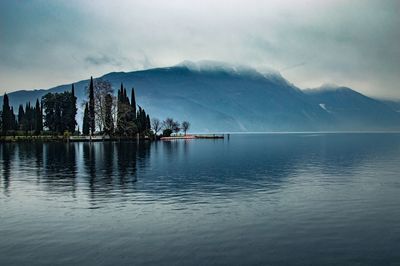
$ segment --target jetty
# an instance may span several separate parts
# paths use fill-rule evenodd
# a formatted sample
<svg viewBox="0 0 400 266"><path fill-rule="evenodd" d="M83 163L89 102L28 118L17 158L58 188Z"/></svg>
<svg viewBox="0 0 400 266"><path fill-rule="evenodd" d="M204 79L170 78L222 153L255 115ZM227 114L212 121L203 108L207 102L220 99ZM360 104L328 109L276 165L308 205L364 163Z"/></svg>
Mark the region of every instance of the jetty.
<svg viewBox="0 0 400 266"><path fill-rule="evenodd" d="M183 139L183 140L198 139L224 139L224 134L197 134L195 135L181 135L165 137L161 137L160 140L167 141Z"/></svg>
<svg viewBox="0 0 400 266"><path fill-rule="evenodd" d="M95 142L118 141L141 141L158 140L167 141L180 140L203 139L224 139L225 135L223 134L197 134L195 135L180 135L165 137L156 138L151 138L148 136L143 136L141 137L137 136L125 137L119 136L97 135L90 136L80 135L69 136L55 135L38 135L10 136L0 136L0 142L55 142L59 141L64 142ZM229 140L229 134L226 134L226 136Z"/></svg>

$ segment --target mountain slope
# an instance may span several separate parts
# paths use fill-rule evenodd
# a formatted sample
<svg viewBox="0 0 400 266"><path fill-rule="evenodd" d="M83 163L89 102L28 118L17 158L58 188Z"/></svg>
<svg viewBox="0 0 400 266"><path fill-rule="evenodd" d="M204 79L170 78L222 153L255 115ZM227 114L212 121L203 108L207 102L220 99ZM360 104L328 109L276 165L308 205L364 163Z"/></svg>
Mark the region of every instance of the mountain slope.
<svg viewBox="0 0 400 266"><path fill-rule="evenodd" d="M160 68L130 72L117 72L106 74L100 78L110 81L116 91L122 81L127 90L134 87L137 95L137 102L146 109L151 116L163 119L169 116L179 120L189 120L192 125L192 131L202 132L231 131L299 131L333 130L340 129L350 130L384 128L392 129L393 121L397 123L399 115L391 109L387 110L381 106L381 103L359 94L355 97L352 93L347 95L323 94L316 91L309 91L305 93L291 84L278 73L263 74L251 68L243 66L235 66L207 61L195 63L188 61L172 67ZM359 102L357 97L362 97L363 108L370 109L376 108L381 115L387 117L386 123L381 123L374 112L366 112L366 116L373 115L371 119L363 118L363 123L350 123L348 117L338 104L343 101L350 105ZM58 92L71 89L71 85L63 85L47 90L27 91L10 93L10 103L16 107L21 103L32 101L48 92ZM85 87L89 84L88 80L75 82L75 91L80 104L86 99ZM362 111L346 107L349 112L354 112L354 120L362 117ZM327 105L320 105L322 99ZM81 110L78 119L80 125Z"/></svg>
<svg viewBox="0 0 400 266"><path fill-rule="evenodd" d="M311 97L314 102L322 107L334 117L337 129L342 130L394 130L399 128L400 122L400 115L386 104L380 101L368 97L346 87L326 86L319 87L321 88L305 90L304 92Z"/></svg>
<svg viewBox="0 0 400 266"><path fill-rule="evenodd" d="M378 100L384 103L388 106L393 110L398 113L400 113L400 100L390 100L385 99L381 100Z"/></svg>

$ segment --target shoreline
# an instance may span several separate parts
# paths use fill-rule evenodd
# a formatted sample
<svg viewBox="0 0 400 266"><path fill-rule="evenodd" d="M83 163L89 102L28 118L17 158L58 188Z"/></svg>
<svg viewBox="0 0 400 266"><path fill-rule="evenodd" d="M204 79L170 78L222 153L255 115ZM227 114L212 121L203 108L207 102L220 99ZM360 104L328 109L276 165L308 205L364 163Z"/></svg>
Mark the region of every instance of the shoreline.
<svg viewBox="0 0 400 266"><path fill-rule="evenodd" d="M66 137L61 135L57 136L51 135L40 135L36 136L32 135L6 136L0 136L0 143L28 142L98 142L121 141L171 141L175 140L204 139L224 139L226 135L222 134L197 134L195 135L183 135L164 137L160 136L151 138L147 136L141 137L121 137L99 136L72 136ZM227 134L228 139L230 134Z"/></svg>
<svg viewBox="0 0 400 266"><path fill-rule="evenodd" d="M0 136L0 143L24 142L97 142L120 141L148 141L155 140L148 137L120 137L98 136L72 136L68 137L60 136L46 136L40 135L38 136Z"/></svg>
<svg viewBox="0 0 400 266"><path fill-rule="evenodd" d="M238 132L207 134L200 134L182 135L166 137L159 136L151 138L147 136L143 137L121 137L99 136L71 136L67 137L60 135L20 135L12 136L14 135L0 136L0 143L27 142L97 142L120 141L169 141L180 140L203 139L229 139L231 135L275 135L288 134L293 135L297 134L301 135L314 134L322 135L345 134L400 134L400 131L308 131L303 131L301 132Z"/></svg>

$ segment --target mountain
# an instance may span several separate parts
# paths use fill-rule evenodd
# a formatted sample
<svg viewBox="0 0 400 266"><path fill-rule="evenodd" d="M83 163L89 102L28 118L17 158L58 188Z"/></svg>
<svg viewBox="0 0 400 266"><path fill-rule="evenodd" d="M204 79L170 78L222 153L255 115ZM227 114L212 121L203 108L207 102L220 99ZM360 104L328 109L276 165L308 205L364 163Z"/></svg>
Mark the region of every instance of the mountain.
<svg viewBox="0 0 400 266"><path fill-rule="evenodd" d="M175 66L130 72L112 72L99 78L110 81L116 92L122 82L127 89L135 88L138 103L145 108L151 116L161 118L172 117L181 121L186 120L190 121L192 125L191 131L199 132L236 131L242 132L255 131L296 131L341 130L355 130L390 129L397 128L400 115L387 105L367 97L349 89L343 90L324 89L308 90L304 92L289 82L276 72L261 73L253 68L209 61L194 62L186 61ZM21 91L9 93L10 101L16 111L19 104L28 101L34 102L38 98L49 92L59 92L72 89L70 84L55 87L47 90ZM90 80L84 80L75 83L75 92L81 105L86 98L85 89ZM80 120L82 109L78 116L79 124Z"/></svg>
<svg viewBox="0 0 400 266"><path fill-rule="evenodd" d="M341 87L329 85L324 85L319 88L304 90L305 93L310 96L314 103L319 105L332 115L337 130L395 130L399 128L400 122L400 115L390 106L388 104L378 100L370 98L346 87Z"/></svg>
<svg viewBox="0 0 400 266"><path fill-rule="evenodd" d="M399 113L400 113L400 100L393 100L381 99L383 100L378 100L386 104L387 105L396 112Z"/></svg>

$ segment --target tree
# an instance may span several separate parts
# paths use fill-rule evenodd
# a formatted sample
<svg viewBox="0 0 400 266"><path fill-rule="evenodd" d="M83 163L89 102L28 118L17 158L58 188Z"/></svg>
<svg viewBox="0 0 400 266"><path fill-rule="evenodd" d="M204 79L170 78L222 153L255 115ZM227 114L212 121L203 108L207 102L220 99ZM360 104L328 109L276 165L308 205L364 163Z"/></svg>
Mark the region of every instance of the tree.
<svg viewBox="0 0 400 266"><path fill-rule="evenodd" d="M172 130L168 128L164 129L162 134L164 137L168 137L172 134Z"/></svg>
<svg viewBox="0 0 400 266"><path fill-rule="evenodd" d="M114 94L114 91L110 82L105 80L100 79L96 79L94 82L93 86L94 90L94 101L95 119L95 123L99 131L103 131L105 126L107 113L105 101L107 96L110 95L112 100L111 104L113 105L115 101L114 100L112 95ZM111 112L115 110L115 108L111 108Z"/></svg>
<svg viewBox="0 0 400 266"><path fill-rule="evenodd" d="M190 127L190 123L187 121L183 121L182 124L182 129L184 132L185 137L186 135L186 134Z"/></svg>
<svg viewBox="0 0 400 266"><path fill-rule="evenodd" d="M129 99L127 96L126 90L121 82L121 87L118 92L117 107L118 108L117 115L117 128L116 132L120 135L127 136L131 136L135 134L139 131L139 133L141 132L139 123L135 116L134 109L130 103ZM132 94L133 100L134 98L134 94Z"/></svg>
<svg viewBox="0 0 400 266"><path fill-rule="evenodd" d="M17 123L13 108L11 105L10 112L10 118L11 130L15 130L14 131L18 129L18 123Z"/></svg>
<svg viewBox="0 0 400 266"><path fill-rule="evenodd" d="M146 118L146 131L150 131L151 129L151 122L150 117L147 113Z"/></svg>
<svg viewBox="0 0 400 266"><path fill-rule="evenodd" d="M157 118L153 118L151 121L151 127L156 135L158 134L158 133L161 129L161 121Z"/></svg>
<svg viewBox="0 0 400 266"><path fill-rule="evenodd" d="M171 118L166 118L162 123L162 128L165 129L170 129L172 131L174 124L174 120Z"/></svg>
<svg viewBox="0 0 400 266"><path fill-rule="evenodd" d="M109 94L107 94L105 98L105 115L104 128L104 132L109 135L113 134L114 128L112 112L113 99L111 95Z"/></svg>
<svg viewBox="0 0 400 266"><path fill-rule="evenodd" d="M95 131L95 105L94 92L94 88L93 77L91 77L89 88L89 110L88 114L89 116L89 123L90 135L93 135Z"/></svg>
<svg viewBox="0 0 400 266"><path fill-rule="evenodd" d="M65 112L65 116L66 122L65 120L66 127L69 132L74 133L77 123L76 123L77 105L76 107L77 98L75 95L74 84L72 84L71 94L64 95L69 99L65 99L65 102L69 105L64 107L66 114Z"/></svg>
<svg viewBox="0 0 400 266"><path fill-rule="evenodd" d="M117 104L117 118L116 125L118 135L123 133L122 122L123 124L122 118L123 120L123 112L122 107L123 102L122 97L123 85L121 82L121 86L119 90L118 89Z"/></svg>
<svg viewBox="0 0 400 266"><path fill-rule="evenodd" d="M146 114L145 110L140 106L138 106L139 108L137 112L136 119L136 123L138 128L139 134L148 134L151 128L150 116Z"/></svg>
<svg viewBox="0 0 400 266"><path fill-rule="evenodd" d="M171 131L171 133L174 132L175 134L179 133L180 129L180 123L178 121L174 121L174 119L172 118L167 118L163 121L162 126L165 132L166 128L167 129Z"/></svg>
<svg viewBox="0 0 400 266"><path fill-rule="evenodd" d="M85 106L83 120L82 129L82 133L85 135L89 135L90 131L89 118L88 103L86 103Z"/></svg>
<svg viewBox="0 0 400 266"><path fill-rule="evenodd" d="M32 131L34 128L34 111L32 107L31 106L30 102L27 102L25 106L25 116L24 120L25 126L25 131Z"/></svg>
<svg viewBox="0 0 400 266"><path fill-rule="evenodd" d="M24 131L26 130L25 123L25 112L23 108L23 105L21 104L19 105L18 114L18 120L19 128L20 130L24 130Z"/></svg>
<svg viewBox="0 0 400 266"><path fill-rule="evenodd" d="M11 110L9 104L9 99L7 94L5 93L3 97L2 120L2 132L3 134L7 134L8 131L12 129L13 125L12 118Z"/></svg>
<svg viewBox="0 0 400 266"><path fill-rule="evenodd" d="M55 131L56 129L55 115L56 103L56 98L55 94L51 93L48 93L42 97L43 106L44 110L44 121L45 119L44 126L45 126L51 131Z"/></svg>
<svg viewBox="0 0 400 266"><path fill-rule="evenodd" d="M75 119L72 121L70 121L72 116L71 114L76 107L73 106L75 100L71 92L66 91L62 93L49 93L42 97L43 107L45 112L44 119L45 120L44 125L49 128L49 130L55 133L63 134L66 131L74 132L75 126L71 129L72 125L76 125ZM24 112L27 113L27 111Z"/></svg>
<svg viewBox="0 0 400 266"><path fill-rule="evenodd" d="M181 129L180 127L180 123L178 121L174 121L173 125L172 130L175 134L178 134L179 133Z"/></svg>
<svg viewBox="0 0 400 266"><path fill-rule="evenodd" d="M40 133L43 129L43 119L41 105L40 106L39 101L37 98L35 108L35 132L36 134L40 134Z"/></svg>
<svg viewBox="0 0 400 266"><path fill-rule="evenodd" d="M133 114L135 117L132 119L136 119L136 105L135 92L133 87L131 90L131 106Z"/></svg>

